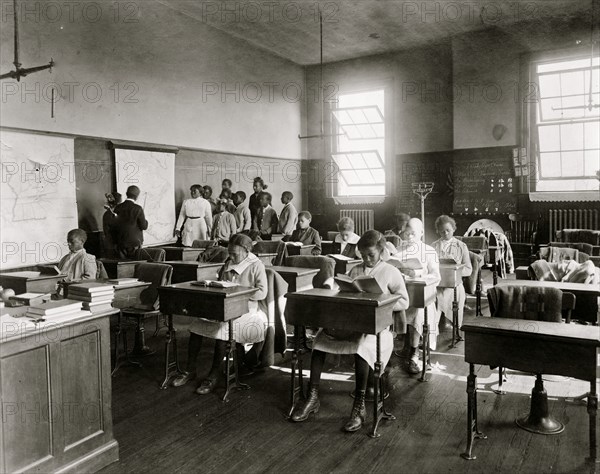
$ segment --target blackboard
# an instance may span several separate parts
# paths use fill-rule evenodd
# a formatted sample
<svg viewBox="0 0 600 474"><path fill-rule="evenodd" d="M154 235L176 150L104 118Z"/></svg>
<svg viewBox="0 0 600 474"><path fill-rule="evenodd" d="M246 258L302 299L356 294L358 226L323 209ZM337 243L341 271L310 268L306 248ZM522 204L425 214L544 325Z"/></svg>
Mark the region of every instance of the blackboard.
<svg viewBox="0 0 600 474"><path fill-rule="evenodd" d="M396 213L405 212L412 216L421 217L421 204L420 197L413 192L411 184L421 182L434 182L433 190L427 197L425 203L425 213L438 215L452 212L452 199L451 190L448 185L452 164L452 151L441 152L422 153L399 155L397 157L396 177L397 189Z"/></svg>
<svg viewBox="0 0 600 474"><path fill-rule="evenodd" d="M512 147L495 147L481 149L455 150L454 155L453 175L454 187L453 213L458 214L482 215L515 213L517 209L517 200L514 187L516 183L512 169Z"/></svg>

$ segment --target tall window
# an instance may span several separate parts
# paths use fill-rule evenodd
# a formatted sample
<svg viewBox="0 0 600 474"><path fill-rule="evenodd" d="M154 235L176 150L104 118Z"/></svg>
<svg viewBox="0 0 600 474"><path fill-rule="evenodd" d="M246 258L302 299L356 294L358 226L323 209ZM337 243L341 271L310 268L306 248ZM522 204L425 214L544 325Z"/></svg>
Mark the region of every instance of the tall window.
<svg viewBox="0 0 600 474"><path fill-rule="evenodd" d="M340 94L338 98L337 107L332 110L334 128L336 136L332 157L339 171L334 195L342 197L355 196L384 196L386 192L385 159L386 154L385 129L384 89L363 92Z"/></svg>
<svg viewBox="0 0 600 474"><path fill-rule="evenodd" d="M595 57L590 65L591 58L580 57L557 59L551 61L539 61L532 64L532 71L538 94L530 115L532 127L530 131L531 147L537 160L538 171L535 191L598 191L598 180L595 175L600 168L600 83L599 57Z"/></svg>

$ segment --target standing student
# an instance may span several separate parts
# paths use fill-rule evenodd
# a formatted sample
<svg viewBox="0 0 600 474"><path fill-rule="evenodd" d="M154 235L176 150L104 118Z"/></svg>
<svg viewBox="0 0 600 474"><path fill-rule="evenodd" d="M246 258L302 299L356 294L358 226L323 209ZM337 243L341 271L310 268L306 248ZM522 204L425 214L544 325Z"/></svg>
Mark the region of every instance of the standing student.
<svg viewBox="0 0 600 474"><path fill-rule="evenodd" d="M208 240L212 228L213 222L212 211L210 203L202 197L203 187L197 184L193 184L190 189L191 199L187 199L183 202L173 235L181 238L182 245L187 247L191 246L194 240Z"/></svg>
<svg viewBox="0 0 600 474"><path fill-rule="evenodd" d="M236 342L236 348L238 356L238 364L244 360L244 344L264 341L268 325L266 300L268 285L265 267L258 257L251 252L253 243L251 238L242 234L236 234L229 239L228 252L229 256L219 273L218 280L236 282L243 286L258 289L250 298L248 305L248 312L234 321L234 332L233 337ZM229 330L228 323L199 318L195 318L190 328L190 338L188 346L188 355L186 372L175 379L172 384L180 387L196 376L196 363L204 338L215 339L215 344L212 365L209 373L196 390L197 394L204 395L213 391L221 374L221 364L226 352Z"/></svg>
<svg viewBox="0 0 600 474"><path fill-rule="evenodd" d="M277 229L277 233L282 234L289 237L296 228L298 221L298 213L295 207L291 202L293 199L293 194L289 191L282 192L281 202L284 206L280 214Z"/></svg>
<svg viewBox="0 0 600 474"><path fill-rule="evenodd" d="M208 201L211 207L211 211L213 215L216 211L216 200L212 197L213 191L211 186L205 185L203 188L203 195L204 199Z"/></svg>
<svg viewBox="0 0 600 474"><path fill-rule="evenodd" d="M254 193L250 196L248 206L250 210L251 214L252 222L254 220L258 211L261 207L260 200L260 194L268 187L260 177L255 177L253 181L253 187Z"/></svg>
<svg viewBox="0 0 600 474"><path fill-rule="evenodd" d="M237 229L237 233L238 233L250 230L252 227L252 219L250 211L248 207L244 202L246 199L246 193L242 191L238 191L232 195L233 204L236 206L234 213L234 216L236 220Z"/></svg>
<svg viewBox="0 0 600 474"><path fill-rule="evenodd" d="M441 238L432 244L440 259L452 259L454 262L463 264L461 277L465 277L470 276L473 271L468 249L465 243L455 238L454 233L456 230L456 223L454 219L446 215L440 215L435 222L435 227L438 234ZM454 300L454 288L437 288L437 297L438 321L442 312L448 320L452 321L452 304ZM462 326L463 317L466 298L465 290L461 280L460 285L456 288L458 304L458 327Z"/></svg>
<svg viewBox="0 0 600 474"><path fill-rule="evenodd" d="M301 211L298 215L298 227L292 234L289 241L294 242L300 242L304 245L315 245L311 252L313 255L317 256L321 254L321 239L319 233L314 228L310 227L312 216L309 211Z"/></svg>
<svg viewBox="0 0 600 474"><path fill-rule="evenodd" d="M354 223L352 219L348 217L342 217L337 224L338 234L333 241L341 244L340 249L341 247L340 253L345 256L353 258L359 257L356 251L357 244L360 238L354 231Z"/></svg>
<svg viewBox="0 0 600 474"><path fill-rule="evenodd" d="M417 258L423 267L420 276L424 277L433 284L437 286L441 279L437 254L433 248L421 241L423 233L423 225L420 219L412 218L408 221L404 233L407 240L403 240L394 258L403 261ZM423 333L424 319L424 308L408 308L406 312L407 334L407 361L405 367L406 371L411 374L420 373L418 349L420 339ZM437 313L434 301L427 307L428 313L428 322L430 338L430 345L431 349L436 349L437 327ZM417 276L414 269L401 270L409 277Z"/></svg>
<svg viewBox="0 0 600 474"><path fill-rule="evenodd" d="M299 405L292 415L292 421L299 422L306 420L311 413L317 413L320 407L319 392L320 378L327 353L342 354L354 354L355 376L355 398L350 417L343 429L349 433L361 429L366 417L365 396L368 380L369 368L373 369L379 349L383 369L388 364L393 347L393 336L387 327L380 334L380 344L378 348L377 336L372 334L350 333L338 333L324 329L320 329L314 341L311 359L311 368L308 398ZM353 268L350 273L351 277L370 275L375 279L385 294L401 295L393 309L399 311L408 307L408 296L404 280L398 270L381 259L385 246L385 239L379 231L369 230L359 239L357 244L363 259L363 263Z"/></svg>
<svg viewBox="0 0 600 474"><path fill-rule="evenodd" d="M230 195L234 194L233 193L232 186L232 182L230 179L226 178L222 180L222 186L221 193L224 191L229 191Z"/></svg>
<svg viewBox="0 0 600 474"><path fill-rule="evenodd" d="M236 224L235 217L227 211L227 200L221 198L217 203L217 211L214 216L214 221L211 236L211 240L217 240L221 242L226 242L230 240L230 237L236 233Z"/></svg>
<svg viewBox="0 0 600 474"><path fill-rule="evenodd" d="M277 229L278 221L277 213L271 206L272 195L267 192L262 192L260 195L260 202L261 206L257 212L253 222L253 229L258 231L263 240L269 240L274 231Z"/></svg>
<svg viewBox="0 0 600 474"><path fill-rule="evenodd" d="M115 223L117 216L114 211L115 207L122 202L122 197L120 193L116 192L112 193L106 193L105 196L108 203L103 206L106 210L103 215L103 219L104 249L103 256L112 258L116 257L115 228Z"/></svg>
<svg viewBox="0 0 600 474"><path fill-rule="evenodd" d="M148 222L145 217L143 208L139 205L136 202L140 194L140 189L136 186L128 186L126 193L127 199L122 203L116 206L114 210L117 217L115 220L115 234L117 251L119 258L129 259L133 259L137 250L141 248L143 243L143 231L148 229Z"/></svg>
<svg viewBox="0 0 600 474"><path fill-rule="evenodd" d="M64 281L75 281L91 279L95 279L97 272L97 265L95 256L87 253L83 246L87 239L87 235L85 231L81 229L73 229L67 233L67 242L69 250L69 254L65 255L59 262L58 267L61 272L67 275Z"/></svg>

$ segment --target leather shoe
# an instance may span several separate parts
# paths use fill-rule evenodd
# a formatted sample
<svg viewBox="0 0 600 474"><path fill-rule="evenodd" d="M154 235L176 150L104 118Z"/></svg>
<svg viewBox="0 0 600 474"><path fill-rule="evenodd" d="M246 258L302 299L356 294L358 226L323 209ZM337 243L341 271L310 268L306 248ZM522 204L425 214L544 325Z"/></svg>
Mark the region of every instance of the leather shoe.
<svg viewBox="0 0 600 474"><path fill-rule="evenodd" d="M366 416L365 397L365 391L360 391L356 393L354 402L350 418L343 428L345 432L354 432L359 430L362 426L365 421Z"/></svg>
<svg viewBox="0 0 600 474"><path fill-rule="evenodd" d="M318 413L320 406L320 402L318 394L318 388L314 388L310 387L309 389L308 398L302 402L300 406L296 409L292 415L291 420L294 422L301 422L307 420L311 413Z"/></svg>
<svg viewBox="0 0 600 474"><path fill-rule="evenodd" d="M413 375L418 374L422 371L421 370L418 365L418 364L415 360L411 359L412 360L409 360L406 366L406 370L408 373Z"/></svg>
<svg viewBox="0 0 600 474"><path fill-rule="evenodd" d="M211 393L215 389L217 381L212 379L206 379L204 380L203 380L200 386L196 389L196 393L200 395L205 395Z"/></svg>
<svg viewBox="0 0 600 474"><path fill-rule="evenodd" d="M195 373L189 372L185 372L175 378L172 382L172 386L175 387L179 387L184 385L189 381L195 378Z"/></svg>

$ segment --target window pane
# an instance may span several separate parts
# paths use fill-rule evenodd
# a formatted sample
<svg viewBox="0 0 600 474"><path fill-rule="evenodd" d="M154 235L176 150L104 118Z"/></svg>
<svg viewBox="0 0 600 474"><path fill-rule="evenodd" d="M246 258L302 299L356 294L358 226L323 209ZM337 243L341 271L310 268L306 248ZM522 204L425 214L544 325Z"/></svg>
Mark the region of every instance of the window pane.
<svg viewBox="0 0 600 474"><path fill-rule="evenodd" d="M346 171L341 171L342 176L344 179L349 185L353 185L360 184L360 181L355 171L349 170L344 170Z"/></svg>
<svg viewBox="0 0 600 474"><path fill-rule="evenodd" d="M363 171L358 171L357 174L361 183L361 184L368 185L366 184L371 185L375 184L374 180L369 170L361 170Z"/></svg>
<svg viewBox="0 0 600 474"><path fill-rule="evenodd" d="M376 122L382 122L383 118L378 108L374 107L370 107L370 108L365 109L365 113L369 122L373 123Z"/></svg>
<svg viewBox="0 0 600 474"><path fill-rule="evenodd" d="M353 140L358 139L362 138L361 137L360 133L357 127L353 125L346 125L342 127L344 133L346 133L349 139Z"/></svg>
<svg viewBox="0 0 600 474"><path fill-rule="evenodd" d="M584 176L584 155L583 151L575 151L571 152L562 152L562 176Z"/></svg>
<svg viewBox="0 0 600 474"><path fill-rule="evenodd" d="M385 181L385 174L384 170L380 168L381 169L371 169L372 174L377 184L383 184Z"/></svg>
<svg viewBox="0 0 600 474"><path fill-rule="evenodd" d="M600 123L596 121L590 122L584 124L585 142L585 149L600 148Z"/></svg>
<svg viewBox="0 0 600 474"><path fill-rule="evenodd" d="M359 125L357 127L362 138L367 139L377 138L374 132L374 131L370 125Z"/></svg>
<svg viewBox="0 0 600 474"><path fill-rule="evenodd" d="M376 153L371 152L367 152L362 154L368 168L377 168L381 167L382 164L378 157Z"/></svg>
<svg viewBox="0 0 600 474"><path fill-rule="evenodd" d="M334 154L334 159L340 169L351 169L352 167L348 158L347 155L343 154L336 154L335 156Z"/></svg>
<svg viewBox="0 0 600 474"><path fill-rule="evenodd" d="M600 92L600 69L595 68L593 71L593 75L592 92L596 93ZM585 83L584 88L585 92L589 94L589 83L590 73L589 69L584 72L584 77Z"/></svg>
<svg viewBox="0 0 600 474"><path fill-rule="evenodd" d="M563 150L583 150L583 126L582 122L577 124L563 124L560 126L561 148Z"/></svg>
<svg viewBox="0 0 600 474"><path fill-rule="evenodd" d="M554 151L560 151L560 144L559 125L552 125L550 126L542 126L538 127L539 135L539 144L541 152Z"/></svg>
<svg viewBox="0 0 600 474"><path fill-rule="evenodd" d="M348 112L352 121L352 123L364 123L367 121L363 111L363 109L355 109L353 110L349 110Z"/></svg>
<svg viewBox="0 0 600 474"><path fill-rule="evenodd" d="M565 60L559 62L555 62L538 65L537 69L539 73L546 72L557 71L569 69L585 68L590 66L589 58ZM599 58L594 58L593 65L597 66L600 62Z"/></svg>
<svg viewBox="0 0 600 474"><path fill-rule="evenodd" d="M587 150L584 155L585 161L585 176L592 176L596 175L596 172L600 170L600 150Z"/></svg>
<svg viewBox="0 0 600 474"><path fill-rule="evenodd" d="M350 157L353 168L357 169L358 168L363 169L367 167L361 155L362 154L354 154L350 156Z"/></svg>
<svg viewBox="0 0 600 474"><path fill-rule="evenodd" d="M543 75L539 77L540 97L544 98L549 97L555 97L561 95L560 90L560 83L558 74L549 74L547 75Z"/></svg>
<svg viewBox="0 0 600 474"><path fill-rule="evenodd" d="M584 108L587 98L583 95L579 95L577 96L563 97L561 107L568 108L560 111L562 115L562 119L582 118L585 114Z"/></svg>
<svg viewBox="0 0 600 474"><path fill-rule="evenodd" d="M562 107L561 98L556 98L552 99L540 99L541 116L541 120L538 120L538 123L543 121L554 120L558 120L562 118L561 110L552 110Z"/></svg>
<svg viewBox="0 0 600 474"><path fill-rule="evenodd" d="M555 177L560 177L561 173L560 158L560 153L540 153L541 167L541 175L546 178Z"/></svg>
<svg viewBox="0 0 600 474"><path fill-rule="evenodd" d="M574 72L562 73L560 81L561 83L561 91L562 95L582 94L584 91L584 86L583 71L578 71Z"/></svg>
<svg viewBox="0 0 600 474"><path fill-rule="evenodd" d="M596 118L600 117L600 107L596 106L597 107L593 107L590 111L587 106L584 110L585 117L596 117ZM592 95L592 103L597 105L600 104L600 94L597 93ZM589 101L589 97L588 95L585 99L585 104L586 106L588 105ZM597 126L600 127L600 124Z"/></svg>

